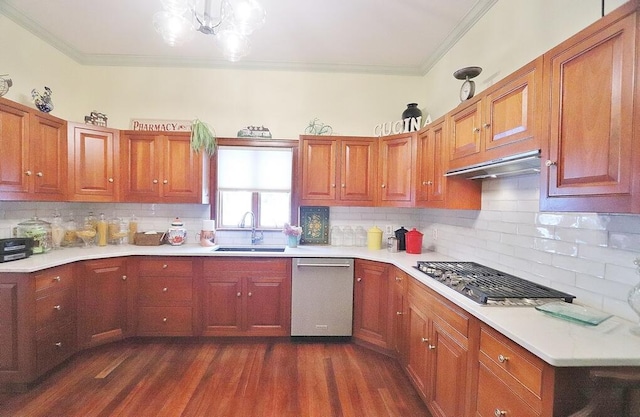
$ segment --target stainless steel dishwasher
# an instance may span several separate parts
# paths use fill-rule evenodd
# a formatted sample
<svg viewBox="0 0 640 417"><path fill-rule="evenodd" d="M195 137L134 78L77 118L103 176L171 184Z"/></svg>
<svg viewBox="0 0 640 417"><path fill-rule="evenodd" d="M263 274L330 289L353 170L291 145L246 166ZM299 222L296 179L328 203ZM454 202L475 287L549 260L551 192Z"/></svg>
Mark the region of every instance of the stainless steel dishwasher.
<svg viewBox="0 0 640 417"><path fill-rule="evenodd" d="M354 260L342 258L294 258L292 266L292 305L291 336L352 336L352 330L354 268Z"/></svg>

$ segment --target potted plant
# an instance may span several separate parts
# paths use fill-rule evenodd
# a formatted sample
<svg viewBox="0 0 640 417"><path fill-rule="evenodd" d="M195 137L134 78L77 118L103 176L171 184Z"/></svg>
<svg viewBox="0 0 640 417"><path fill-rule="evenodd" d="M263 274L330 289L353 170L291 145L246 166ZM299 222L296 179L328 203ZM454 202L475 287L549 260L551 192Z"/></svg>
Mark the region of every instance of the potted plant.
<svg viewBox="0 0 640 417"><path fill-rule="evenodd" d="M217 145L217 139L215 135L215 131L206 123L197 118L192 122L191 131L191 136L190 140L192 149L196 152L204 150L210 157L214 155Z"/></svg>

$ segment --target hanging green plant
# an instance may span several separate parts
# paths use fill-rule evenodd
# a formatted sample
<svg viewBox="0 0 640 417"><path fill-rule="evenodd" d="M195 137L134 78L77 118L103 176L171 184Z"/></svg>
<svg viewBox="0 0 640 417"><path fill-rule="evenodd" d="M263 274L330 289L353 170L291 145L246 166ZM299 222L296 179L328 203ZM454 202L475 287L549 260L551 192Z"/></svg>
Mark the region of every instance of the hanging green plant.
<svg viewBox="0 0 640 417"><path fill-rule="evenodd" d="M215 153L217 145L217 139L214 130L206 123L196 118L192 123L191 136L190 140L192 149L196 152L203 150L211 157Z"/></svg>

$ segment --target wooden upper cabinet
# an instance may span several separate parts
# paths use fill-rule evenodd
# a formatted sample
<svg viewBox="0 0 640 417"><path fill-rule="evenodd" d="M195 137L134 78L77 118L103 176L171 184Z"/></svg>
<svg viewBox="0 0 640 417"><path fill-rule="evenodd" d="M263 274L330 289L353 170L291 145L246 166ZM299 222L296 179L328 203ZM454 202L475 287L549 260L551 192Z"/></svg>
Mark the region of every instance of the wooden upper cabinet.
<svg viewBox="0 0 640 417"><path fill-rule="evenodd" d="M379 185L377 202L381 206L408 207L413 205L415 198L415 191L413 183L414 176L412 173L415 163L417 132L411 132L379 138L379 166L378 171L379 175L378 179Z"/></svg>
<svg viewBox="0 0 640 417"><path fill-rule="evenodd" d="M67 140L66 121L16 103L0 98L0 153L2 157L0 164L0 199L5 200L24 200L57 201L62 200L66 197L67 171Z"/></svg>
<svg viewBox="0 0 640 417"><path fill-rule="evenodd" d="M377 164L377 146L376 139L364 137L342 137L300 136L300 149L301 171L299 187L301 191L301 204L353 205L364 206L370 206L374 204L375 194L375 183Z"/></svg>
<svg viewBox="0 0 640 417"><path fill-rule="evenodd" d="M540 109L542 82L542 58L538 58L517 71L469 102L461 105L460 109L453 111L449 118L449 150L450 168L457 168L527 151L539 149Z"/></svg>
<svg viewBox="0 0 640 417"><path fill-rule="evenodd" d="M119 194L119 130L77 123L69 123L68 134L69 166L69 183L71 187L69 194L69 201L76 201L117 202Z"/></svg>
<svg viewBox="0 0 640 417"><path fill-rule="evenodd" d="M541 177L541 210L570 211L619 212L640 213L640 182L636 177L640 160L636 143L638 123L634 123L635 98L638 93L636 66L638 61L636 40L637 36L637 16L632 4L615 11L544 55L546 81L544 102L551 106L544 114L545 140L542 159L547 161Z"/></svg>
<svg viewBox="0 0 640 417"><path fill-rule="evenodd" d="M124 131L121 135L121 157L122 197L123 201L146 202L187 203L205 203L209 202L208 193L208 169L204 166L207 162L202 155L192 151L190 145L190 134L186 132L166 133L130 131Z"/></svg>

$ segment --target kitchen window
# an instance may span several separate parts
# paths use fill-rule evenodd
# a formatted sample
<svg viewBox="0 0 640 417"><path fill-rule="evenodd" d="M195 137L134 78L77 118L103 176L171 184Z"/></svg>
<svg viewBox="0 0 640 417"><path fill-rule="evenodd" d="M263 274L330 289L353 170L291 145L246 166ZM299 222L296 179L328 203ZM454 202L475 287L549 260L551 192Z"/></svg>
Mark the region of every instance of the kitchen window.
<svg viewBox="0 0 640 417"><path fill-rule="evenodd" d="M291 223L292 184L293 152L291 148L246 147L235 146L219 146L217 153L217 225L218 229L232 229L240 227L246 212L252 212L255 216L255 227L263 229L281 229L285 223ZM247 217L245 224L249 228L251 219Z"/></svg>

